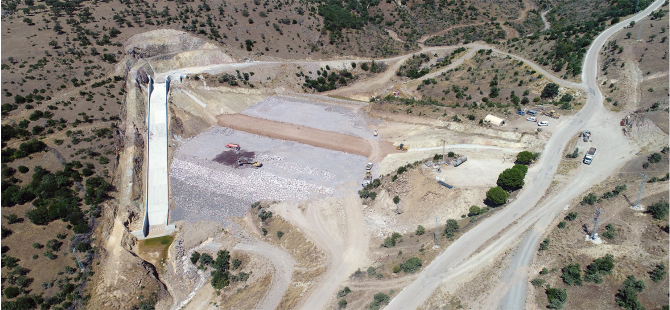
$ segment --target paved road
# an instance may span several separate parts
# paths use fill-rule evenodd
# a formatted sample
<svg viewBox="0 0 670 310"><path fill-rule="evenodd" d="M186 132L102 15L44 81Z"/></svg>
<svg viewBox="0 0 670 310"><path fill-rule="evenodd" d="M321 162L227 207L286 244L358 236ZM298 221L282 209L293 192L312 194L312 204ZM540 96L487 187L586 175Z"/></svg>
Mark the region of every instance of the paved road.
<svg viewBox="0 0 670 310"><path fill-rule="evenodd" d="M518 246L516 252L521 253L514 257L503 278L502 282L506 283L510 288L509 292L504 296L500 304L499 309L522 309L525 303L528 279L527 273L519 272L530 266L538 243L545 229L550 223L545 219L531 231L527 235L523 243ZM610 36L622 29L633 21L637 22L662 5L663 1L659 0L652 4L647 9L632 17L608 29L598 36L587 53L586 63L596 63L599 52ZM583 72L582 78L588 86L590 96L601 109L605 110L602 106L603 97L597 84L597 67L595 64ZM575 179L583 182L584 179L589 179L590 184L595 184L602 180L602 173L599 178L588 169L581 169ZM602 151L617 153L621 151L618 143L608 143L598 147L599 159L608 158L602 156ZM555 210L568 201L563 195L557 195L547 204L553 204ZM594 164L600 164L605 161L594 161ZM608 160L607 165L612 166Z"/></svg>
<svg viewBox="0 0 670 310"><path fill-rule="evenodd" d="M455 277L464 276L505 249L531 225L540 219L536 226L547 228L561 202L575 197L591 186L592 178L606 178L617 167L633 156L634 148L627 140L611 132L609 127L599 137L612 140L599 146L599 158L608 159L607 163L595 160L591 170L582 174L581 178L562 191L558 197L541 208L534 208L549 186L561 159L562 151L570 139L586 125L603 127L616 121L616 117L603 108L603 99L596 82L597 72L597 56L602 46L610 36L632 20L638 20L663 4L663 0L657 0L649 8L633 17L607 30L597 37L586 55L582 78L588 90L587 103L573 119L562 125L550 139L537 165L530 169L527 178L526 186L515 201L462 236L425 268L416 281L404 288L390 303L385 309L415 309L420 307L432 294L438 286ZM467 258L489 240L496 237L516 220L520 220L512 229L508 229L498 240L470 259ZM519 304L517 296L510 309L524 309L523 299ZM529 251L527 255L532 255L535 251ZM522 294L513 293L514 297ZM596 176L589 179L590 174Z"/></svg>

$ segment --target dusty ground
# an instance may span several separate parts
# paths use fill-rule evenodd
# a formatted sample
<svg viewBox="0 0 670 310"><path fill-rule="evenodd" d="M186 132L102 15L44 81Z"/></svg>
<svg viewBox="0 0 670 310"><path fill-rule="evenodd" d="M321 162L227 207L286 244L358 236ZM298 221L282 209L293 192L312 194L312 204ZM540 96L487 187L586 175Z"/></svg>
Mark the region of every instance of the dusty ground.
<svg viewBox="0 0 670 310"><path fill-rule="evenodd" d="M362 139L350 136L320 130L307 127L303 127L255 118L239 114L218 115L219 126L230 128L276 139L284 139L301 143L348 153L360 155L367 157L371 156L372 148L368 142Z"/></svg>

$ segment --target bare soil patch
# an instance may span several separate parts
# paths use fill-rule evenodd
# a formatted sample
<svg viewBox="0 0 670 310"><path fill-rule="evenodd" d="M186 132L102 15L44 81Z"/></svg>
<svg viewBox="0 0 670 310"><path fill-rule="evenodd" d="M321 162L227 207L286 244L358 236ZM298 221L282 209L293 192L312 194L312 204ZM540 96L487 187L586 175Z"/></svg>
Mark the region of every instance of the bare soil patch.
<svg viewBox="0 0 670 310"><path fill-rule="evenodd" d="M251 117L240 114L224 114L217 116L219 125L226 127L276 139L289 140L318 147L369 157L372 155L372 146L370 142L362 138L300 126L288 124ZM389 142L380 142L380 151L385 155L395 151L395 147Z"/></svg>

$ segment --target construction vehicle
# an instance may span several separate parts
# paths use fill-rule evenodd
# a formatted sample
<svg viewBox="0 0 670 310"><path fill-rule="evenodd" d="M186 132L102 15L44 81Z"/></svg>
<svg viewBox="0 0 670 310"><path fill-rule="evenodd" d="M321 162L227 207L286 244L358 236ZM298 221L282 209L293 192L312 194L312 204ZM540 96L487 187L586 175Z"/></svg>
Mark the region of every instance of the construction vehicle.
<svg viewBox="0 0 670 310"><path fill-rule="evenodd" d="M560 115L554 110L552 110L547 113L548 116L553 118L558 119Z"/></svg>
<svg viewBox="0 0 670 310"><path fill-rule="evenodd" d="M373 163L369 162L366 166L366 171L369 172L370 172L373 166Z"/></svg>
<svg viewBox="0 0 670 310"><path fill-rule="evenodd" d="M238 165L242 165L247 164L251 165L255 167L261 167L262 165L263 164L259 161L256 161L250 158L246 157L239 157L237 161Z"/></svg>
<svg viewBox="0 0 670 310"><path fill-rule="evenodd" d="M366 175L361 185L364 187L372 183L372 174L370 170L367 170L366 173Z"/></svg>
<svg viewBox="0 0 670 310"><path fill-rule="evenodd" d="M239 151L241 148L239 144L229 143L224 146L227 148L236 149L234 150Z"/></svg>
<svg viewBox="0 0 670 310"><path fill-rule="evenodd" d="M587 153L585 155L583 161L584 164L590 165L593 159L596 152L596 148L592 147L591 147Z"/></svg>
<svg viewBox="0 0 670 310"><path fill-rule="evenodd" d="M397 150L406 151L407 151L408 147L407 149L407 146L402 143L400 145L396 147Z"/></svg>
<svg viewBox="0 0 670 310"><path fill-rule="evenodd" d="M453 164L455 168L456 167L457 167L466 161L467 161L467 156L463 156L455 160Z"/></svg>
<svg viewBox="0 0 670 310"><path fill-rule="evenodd" d="M590 138L591 132L588 130L587 130L582 133L583 141L584 142L588 142L589 138Z"/></svg>
<svg viewBox="0 0 670 310"><path fill-rule="evenodd" d="M378 131L376 129L373 131L373 134L376 138L378 135Z"/></svg>

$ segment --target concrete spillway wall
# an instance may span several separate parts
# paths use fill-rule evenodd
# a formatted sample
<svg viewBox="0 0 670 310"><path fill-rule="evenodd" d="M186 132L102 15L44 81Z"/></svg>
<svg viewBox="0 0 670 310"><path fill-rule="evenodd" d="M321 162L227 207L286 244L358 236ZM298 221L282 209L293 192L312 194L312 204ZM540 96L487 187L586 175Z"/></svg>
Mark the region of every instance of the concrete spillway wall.
<svg viewBox="0 0 670 310"><path fill-rule="evenodd" d="M167 101L170 81L170 77L167 78L165 83L155 83L150 76L148 88L148 107L147 120L149 131L146 158L147 166L146 191L145 195L146 205L146 209L143 223L142 234L145 237L149 235L150 231L157 229L163 229L167 228L168 220L169 202L168 163L168 116Z"/></svg>

